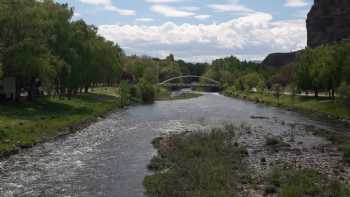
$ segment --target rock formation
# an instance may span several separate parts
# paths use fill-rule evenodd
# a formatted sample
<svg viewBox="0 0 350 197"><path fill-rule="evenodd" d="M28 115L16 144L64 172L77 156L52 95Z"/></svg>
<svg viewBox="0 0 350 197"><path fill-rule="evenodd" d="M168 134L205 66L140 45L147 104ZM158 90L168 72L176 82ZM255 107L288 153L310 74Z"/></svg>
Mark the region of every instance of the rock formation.
<svg viewBox="0 0 350 197"><path fill-rule="evenodd" d="M292 52L290 53L273 53L268 55L262 63L262 65L267 66L265 67L275 68L279 68L283 66L291 63L295 61L297 52Z"/></svg>
<svg viewBox="0 0 350 197"><path fill-rule="evenodd" d="M315 0L314 4L311 10L308 15L307 22L308 44L309 47L315 47L319 46L323 44L332 43L337 43L346 41L350 39L350 0Z"/></svg>
<svg viewBox="0 0 350 197"><path fill-rule="evenodd" d="M319 46L323 44L338 43L349 41L350 43L350 0L314 0L314 4L308 15L306 23L307 27L307 36L308 47L315 47ZM291 53L276 53L268 55L262 64L269 67L281 67L294 61L296 57L296 51Z"/></svg>

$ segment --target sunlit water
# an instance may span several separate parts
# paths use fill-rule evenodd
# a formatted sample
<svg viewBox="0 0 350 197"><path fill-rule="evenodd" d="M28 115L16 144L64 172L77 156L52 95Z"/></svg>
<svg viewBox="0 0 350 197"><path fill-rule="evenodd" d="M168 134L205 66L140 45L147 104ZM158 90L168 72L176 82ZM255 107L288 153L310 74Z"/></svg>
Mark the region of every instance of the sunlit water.
<svg viewBox="0 0 350 197"><path fill-rule="evenodd" d="M151 144L153 138L167 132L197 129L201 127L213 127L232 122L238 124L244 123L278 134L290 129L289 124L314 125L319 127L330 128L331 126L326 123L310 119L300 114L279 109L255 104L235 99L228 98L217 94L207 94L198 98L184 100L156 102L152 105L138 106L131 107L125 110L119 111L81 131L53 142L44 143L17 155L0 162L0 195L5 197L20 196L32 197L41 196L70 196L89 197L102 196L111 197L115 196L126 197L133 197L144 196L144 191L142 183L144 176L149 174L146 167L155 152ZM268 117L268 119L252 119L251 116L261 116ZM319 143L316 138L304 143L310 144L315 142Z"/></svg>

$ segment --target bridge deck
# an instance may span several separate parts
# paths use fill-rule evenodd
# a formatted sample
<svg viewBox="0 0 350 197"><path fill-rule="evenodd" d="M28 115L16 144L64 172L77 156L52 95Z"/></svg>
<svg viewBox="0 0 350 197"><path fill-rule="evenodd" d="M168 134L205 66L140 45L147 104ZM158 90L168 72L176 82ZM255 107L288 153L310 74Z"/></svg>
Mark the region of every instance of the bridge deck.
<svg viewBox="0 0 350 197"><path fill-rule="evenodd" d="M208 84L194 83L190 84L186 83L162 83L164 84L159 84L159 85L167 87L220 87L219 85L215 84Z"/></svg>

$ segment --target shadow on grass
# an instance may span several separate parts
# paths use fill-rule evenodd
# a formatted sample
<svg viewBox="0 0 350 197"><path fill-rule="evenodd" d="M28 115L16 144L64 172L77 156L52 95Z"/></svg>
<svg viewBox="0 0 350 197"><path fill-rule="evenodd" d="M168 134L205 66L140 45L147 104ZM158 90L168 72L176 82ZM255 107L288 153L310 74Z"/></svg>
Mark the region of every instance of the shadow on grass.
<svg viewBox="0 0 350 197"><path fill-rule="evenodd" d="M27 102L11 103L0 104L0 117L2 116L13 119L35 120L49 118L53 118L62 116L70 114L81 115L92 113L94 112L93 108L96 107L96 104L100 104L102 102L115 102L116 98L112 96L103 95L95 94L85 94L74 97L70 100L65 99L65 100L54 99L44 98L40 98L36 100L31 102Z"/></svg>

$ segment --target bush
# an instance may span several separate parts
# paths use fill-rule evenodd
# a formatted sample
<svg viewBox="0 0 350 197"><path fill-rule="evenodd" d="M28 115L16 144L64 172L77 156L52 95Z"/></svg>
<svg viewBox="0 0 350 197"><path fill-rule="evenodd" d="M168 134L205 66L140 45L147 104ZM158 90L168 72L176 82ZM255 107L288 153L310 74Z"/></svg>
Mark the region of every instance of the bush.
<svg viewBox="0 0 350 197"><path fill-rule="evenodd" d="M130 92L131 100L136 103L142 103L142 93L139 86L137 85L135 85L130 88Z"/></svg>
<svg viewBox="0 0 350 197"><path fill-rule="evenodd" d="M155 89L151 83L144 81L140 81L142 82L139 82L138 86L141 92L141 99L143 103L152 103L155 99Z"/></svg>
<svg viewBox="0 0 350 197"><path fill-rule="evenodd" d="M235 96L237 94L237 90L236 86L232 86L225 89L225 94L229 96Z"/></svg>
<svg viewBox="0 0 350 197"><path fill-rule="evenodd" d="M122 107L124 107L130 104L130 89L129 85L127 81L122 81L119 86L120 86L119 89L119 96L120 94L119 105Z"/></svg>
<svg viewBox="0 0 350 197"><path fill-rule="evenodd" d="M350 85L349 85L345 82L343 82L340 86L338 90L341 100L345 103L349 105L350 105Z"/></svg>
<svg viewBox="0 0 350 197"><path fill-rule="evenodd" d="M160 97L160 99L165 98L170 98L171 96L171 95L168 89L163 87L157 87L156 90L158 100Z"/></svg>

